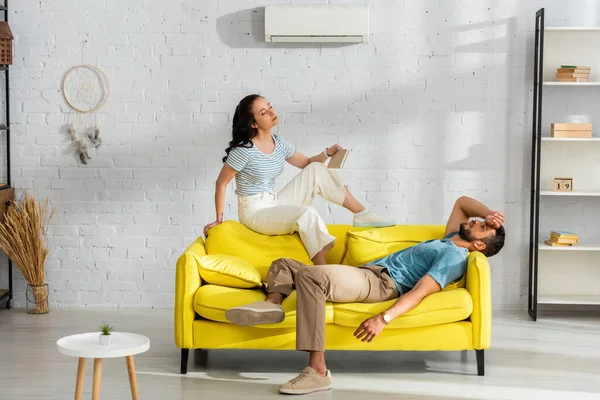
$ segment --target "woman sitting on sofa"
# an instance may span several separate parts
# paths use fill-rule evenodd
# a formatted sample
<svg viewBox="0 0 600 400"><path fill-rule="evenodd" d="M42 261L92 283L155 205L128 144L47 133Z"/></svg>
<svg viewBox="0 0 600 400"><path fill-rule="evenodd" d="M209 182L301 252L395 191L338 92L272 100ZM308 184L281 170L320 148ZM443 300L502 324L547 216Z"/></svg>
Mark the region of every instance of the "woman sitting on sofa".
<svg viewBox="0 0 600 400"><path fill-rule="evenodd" d="M236 108L233 120L232 138L223 160L224 164L216 182L215 204L217 220L205 226L204 233L208 237L209 230L223 221L224 204L227 184L235 177L239 221L253 231L268 235L278 235L298 233L314 265L326 264L325 254L334 245L335 237L330 235L323 220L316 210L310 206L316 194L331 202L342 206L354 213L353 226L383 227L395 225L395 221L387 221L373 211L368 209L356 200L334 171L322 164L342 148L337 144L310 158L295 150L295 146L271 131L278 123L278 117L272 105L260 95L252 94L242 99ZM283 171L285 161L302 170L293 180L277 193L274 190L276 179Z"/></svg>

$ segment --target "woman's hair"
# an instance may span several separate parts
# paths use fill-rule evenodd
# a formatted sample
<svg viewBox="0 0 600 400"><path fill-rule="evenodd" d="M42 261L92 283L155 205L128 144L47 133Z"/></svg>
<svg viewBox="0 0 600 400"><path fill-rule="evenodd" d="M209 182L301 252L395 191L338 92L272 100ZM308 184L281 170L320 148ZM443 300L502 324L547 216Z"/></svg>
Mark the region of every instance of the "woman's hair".
<svg viewBox="0 0 600 400"><path fill-rule="evenodd" d="M257 129L252 127L252 125L255 121L252 111L252 106L255 100L263 96L252 94L243 98L239 103L235 110L233 118L232 135L232 139L229 143L229 147L225 149L226 155L222 161L225 162L231 150L237 147L245 147L249 148L253 146L251 139L257 135Z"/></svg>

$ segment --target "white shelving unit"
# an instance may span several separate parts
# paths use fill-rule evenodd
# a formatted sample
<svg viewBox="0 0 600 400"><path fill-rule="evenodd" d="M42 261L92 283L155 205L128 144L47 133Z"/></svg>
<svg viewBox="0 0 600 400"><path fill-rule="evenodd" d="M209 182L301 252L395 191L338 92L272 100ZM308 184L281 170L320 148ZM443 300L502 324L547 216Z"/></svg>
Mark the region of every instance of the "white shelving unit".
<svg viewBox="0 0 600 400"><path fill-rule="evenodd" d="M546 137L542 137L542 141L545 142L596 142L600 142L600 137L584 138L564 138Z"/></svg>
<svg viewBox="0 0 600 400"><path fill-rule="evenodd" d="M566 192L558 192L551 190L542 190L540 193L541 196L560 196L565 197L588 196L600 196L600 191L590 190L586 190L588 191L583 190Z"/></svg>
<svg viewBox="0 0 600 400"><path fill-rule="evenodd" d="M600 27L544 27L544 9L536 13L536 40L534 80L534 122L532 136L532 200L530 256L529 314L536 321L538 313L538 304L551 305L600 305L600 243L591 243L576 227L569 225L569 217L557 218L553 215L544 215L545 207L539 206L547 200L555 206L563 202L574 210L579 202L594 202L600 195L600 122L587 112L580 110L577 102L567 103L564 108L552 108L547 105L560 104L561 100L585 97L585 101L594 104L600 104L600 91L595 87L600 87ZM579 122L592 123L592 138L550 138L550 127L548 122ZM579 233L581 242L569 247L555 247L544 244L544 240L549 238L550 230L539 231L539 221L542 216L556 230L567 230ZM557 67L565 64L591 66L590 82L558 82L555 76ZM554 177L571 177L573 181L573 192L554 192ZM599 217L593 216L585 229L594 229ZM557 110L568 114L567 119L560 115L554 119L554 114ZM579 86L576 92L572 92L572 86ZM542 126L542 114L546 118Z"/></svg>
<svg viewBox="0 0 600 400"><path fill-rule="evenodd" d="M585 305L600 305L600 296L592 295L570 295L540 295L538 298L538 304L562 304Z"/></svg>
<svg viewBox="0 0 600 400"><path fill-rule="evenodd" d="M563 247L555 247L547 245L542 241L539 245L539 250L542 251L596 251L600 251L600 244L591 244L579 243L575 246Z"/></svg>
<svg viewBox="0 0 600 400"><path fill-rule="evenodd" d="M600 86L600 82L565 82L551 81L543 82L544 86Z"/></svg>

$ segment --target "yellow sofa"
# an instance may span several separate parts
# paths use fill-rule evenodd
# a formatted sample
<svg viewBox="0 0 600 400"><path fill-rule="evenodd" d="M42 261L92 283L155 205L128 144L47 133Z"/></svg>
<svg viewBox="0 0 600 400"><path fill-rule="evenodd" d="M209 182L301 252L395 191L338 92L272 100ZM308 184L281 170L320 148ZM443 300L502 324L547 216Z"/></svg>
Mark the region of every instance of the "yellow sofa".
<svg viewBox="0 0 600 400"><path fill-rule="evenodd" d="M250 349L295 350L295 290L282 304L287 317L281 324L250 327L241 327L228 323L224 312L229 308L263 299L266 295L258 288L272 261L284 257L296 259L307 264L312 264L297 234L291 235L269 236L257 234L235 221L228 221L211 229L206 242L200 237L188 247L177 261L174 315L174 336L176 345L181 349L181 374L187 373L187 362L190 349ZM491 304L490 271L487 258L479 252L470 252L466 275L443 290L427 297L414 309L391 322L377 338L370 343L364 343L354 338L353 333L360 323L390 307L395 300L375 304L352 303L326 303L326 350L427 351L476 350L478 376L484 374L484 350L490 347L491 333ZM434 225L398 225L386 228L358 228L346 225L329 225L328 229L337 239L333 248L327 255L327 262L333 264L362 265L382 256L426 240L443 237L445 227Z"/></svg>

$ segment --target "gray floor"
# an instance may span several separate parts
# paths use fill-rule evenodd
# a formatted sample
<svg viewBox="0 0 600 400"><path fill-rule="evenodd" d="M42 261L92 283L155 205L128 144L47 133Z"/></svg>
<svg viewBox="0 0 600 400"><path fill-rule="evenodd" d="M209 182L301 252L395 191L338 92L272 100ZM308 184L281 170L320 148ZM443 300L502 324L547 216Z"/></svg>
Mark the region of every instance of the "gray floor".
<svg viewBox="0 0 600 400"><path fill-rule="evenodd" d="M332 372L334 390L300 397L308 399L469 399L600 399L600 313L596 312L582 316L547 315L534 323L523 313L495 313L492 346L486 353L486 377L476 377L475 352L328 352L328 365ZM22 310L0 310L0 399L73 399L77 360L58 353L54 344L59 337L75 333L93 331L103 320L115 326L117 330L143 334L151 338L151 350L135 357L141 399L249 399L280 398L277 387L296 375L305 364L306 355L294 352L256 351L210 351L207 366L195 365L192 357L188 376L179 375L179 351L173 343L171 310L52 310L48 315L28 315ZM125 361L121 359L109 359L103 363L102 399L131 399ZM92 364L88 362L83 398L91 398Z"/></svg>

